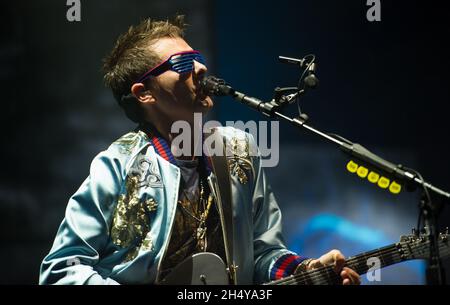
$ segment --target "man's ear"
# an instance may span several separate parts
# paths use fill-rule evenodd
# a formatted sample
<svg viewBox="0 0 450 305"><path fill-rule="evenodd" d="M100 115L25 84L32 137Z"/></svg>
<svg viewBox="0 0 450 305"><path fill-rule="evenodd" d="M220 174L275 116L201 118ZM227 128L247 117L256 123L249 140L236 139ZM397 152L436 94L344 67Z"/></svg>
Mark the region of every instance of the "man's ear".
<svg viewBox="0 0 450 305"><path fill-rule="evenodd" d="M151 91L145 88L144 84L140 83L134 83L131 88L131 92L132 94L139 102L147 104L152 104L156 103L156 100Z"/></svg>

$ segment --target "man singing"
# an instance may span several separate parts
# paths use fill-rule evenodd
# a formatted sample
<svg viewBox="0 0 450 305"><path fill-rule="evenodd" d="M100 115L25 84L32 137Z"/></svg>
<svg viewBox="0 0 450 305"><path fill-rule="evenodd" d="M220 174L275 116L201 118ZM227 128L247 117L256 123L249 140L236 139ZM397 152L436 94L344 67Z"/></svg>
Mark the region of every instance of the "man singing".
<svg viewBox="0 0 450 305"><path fill-rule="evenodd" d="M215 174L207 157L194 154L196 140L193 136L187 153L175 153L172 143L176 136L171 131L174 122L185 121L195 128L194 113L206 113L213 105L213 101L201 91L200 82L207 70L204 58L183 39L184 21L183 16L176 16L173 21L157 21L146 19L120 36L111 52L104 61L105 81L129 119L139 124L135 130L123 136L93 159L88 177L68 202L66 213L49 254L43 260L40 271L40 284L161 284L181 262L194 254L205 252L214 253L229 263L231 258L237 268L231 277L236 284L257 284L267 282L327 265L333 265L343 284L360 284L359 275L345 266L344 256L336 249L316 259L305 258L285 248L281 231L281 213L263 170L260 157L248 154L249 147L256 143L248 133L229 127L215 129L231 147L240 149L238 162L228 159L234 221L231 254L226 241L226 228L211 179Z"/></svg>

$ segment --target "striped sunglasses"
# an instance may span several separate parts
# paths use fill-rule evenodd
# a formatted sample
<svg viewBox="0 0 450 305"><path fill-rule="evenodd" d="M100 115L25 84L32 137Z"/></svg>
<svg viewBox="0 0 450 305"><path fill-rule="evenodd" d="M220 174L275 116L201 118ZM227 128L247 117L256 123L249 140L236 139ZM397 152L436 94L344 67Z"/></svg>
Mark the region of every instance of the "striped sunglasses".
<svg viewBox="0 0 450 305"><path fill-rule="evenodd" d="M179 73L179 74L186 73L193 71L194 67L194 60L202 64L205 64L205 60L199 51L194 50L188 51L180 52L170 55L168 59L149 70L140 77L136 82L142 82L152 76L157 76L169 70Z"/></svg>

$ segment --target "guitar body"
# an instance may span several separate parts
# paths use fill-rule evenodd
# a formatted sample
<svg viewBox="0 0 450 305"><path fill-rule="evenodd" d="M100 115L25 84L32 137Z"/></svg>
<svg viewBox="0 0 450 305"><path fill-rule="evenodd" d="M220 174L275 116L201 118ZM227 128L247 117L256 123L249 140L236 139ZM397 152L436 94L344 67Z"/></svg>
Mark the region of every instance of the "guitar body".
<svg viewBox="0 0 450 305"><path fill-rule="evenodd" d="M203 252L192 255L185 260L172 270L172 272L163 280L161 284L166 285L229 285L229 278L226 270L226 266L222 259L216 254L207 252Z"/></svg>

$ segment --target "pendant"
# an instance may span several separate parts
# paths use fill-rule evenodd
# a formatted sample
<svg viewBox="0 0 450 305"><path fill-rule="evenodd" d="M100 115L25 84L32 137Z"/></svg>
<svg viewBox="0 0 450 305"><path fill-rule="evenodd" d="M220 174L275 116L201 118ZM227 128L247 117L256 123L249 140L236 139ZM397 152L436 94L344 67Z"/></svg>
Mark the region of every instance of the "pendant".
<svg viewBox="0 0 450 305"><path fill-rule="evenodd" d="M203 239L204 239L206 232L206 228L200 227L198 227L196 231L196 239L199 241Z"/></svg>
<svg viewBox="0 0 450 305"><path fill-rule="evenodd" d="M204 228L200 226L200 227L197 228L196 233L197 244L197 248L202 251L205 251L207 246L206 235L206 228Z"/></svg>

